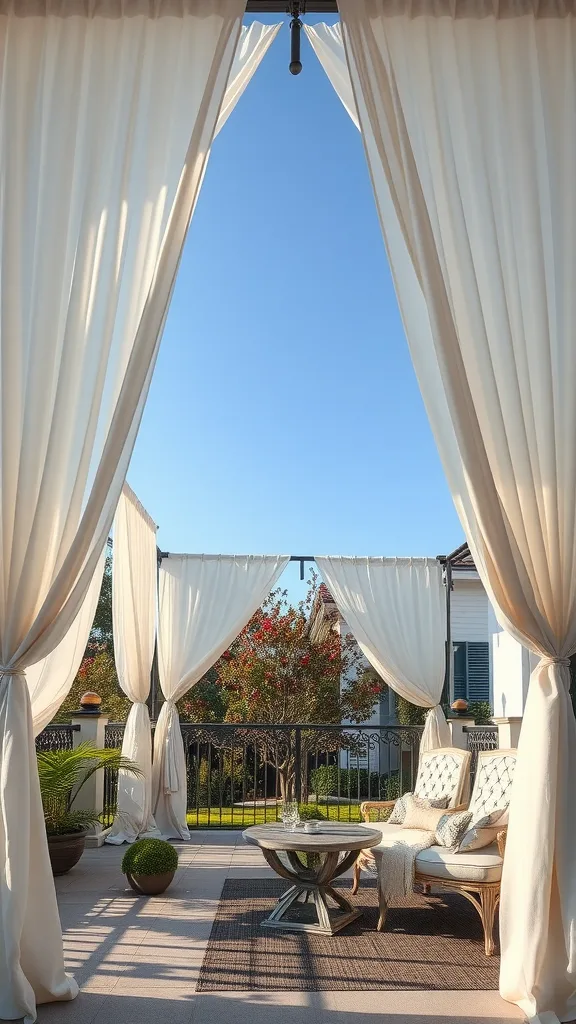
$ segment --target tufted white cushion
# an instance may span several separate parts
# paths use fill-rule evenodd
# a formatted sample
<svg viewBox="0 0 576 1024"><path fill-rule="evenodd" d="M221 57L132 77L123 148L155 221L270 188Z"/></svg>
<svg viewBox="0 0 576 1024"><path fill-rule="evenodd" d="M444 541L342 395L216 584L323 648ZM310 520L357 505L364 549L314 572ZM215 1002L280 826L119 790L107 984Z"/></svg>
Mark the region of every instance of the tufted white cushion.
<svg viewBox="0 0 576 1024"><path fill-rule="evenodd" d="M429 752L421 756L414 792L419 798L432 799L446 798L449 806L451 799L455 796L460 785L462 768L462 760L456 756L448 752L437 754Z"/></svg>
<svg viewBox="0 0 576 1024"><path fill-rule="evenodd" d="M508 807L516 762L516 757L508 754L499 754L496 750L492 756L479 758L473 792L469 807L472 814L473 823L497 810L503 811Z"/></svg>
<svg viewBox="0 0 576 1024"><path fill-rule="evenodd" d="M460 881L477 882L495 882L500 880L502 869L502 859L499 854L497 844L469 853L463 853L455 852L439 846L434 846L420 852L415 859L416 871L441 879L452 879Z"/></svg>

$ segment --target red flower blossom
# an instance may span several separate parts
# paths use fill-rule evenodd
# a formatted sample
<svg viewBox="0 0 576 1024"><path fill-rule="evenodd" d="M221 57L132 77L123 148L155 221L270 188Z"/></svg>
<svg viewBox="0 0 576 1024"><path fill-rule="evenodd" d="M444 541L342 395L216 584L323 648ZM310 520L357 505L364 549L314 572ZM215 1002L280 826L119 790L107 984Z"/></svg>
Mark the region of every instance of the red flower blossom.
<svg viewBox="0 0 576 1024"><path fill-rule="evenodd" d="M262 625L262 629L267 632L270 632L272 629L272 623L270 619L266 618L265 620L264 618Z"/></svg>
<svg viewBox="0 0 576 1024"><path fill-rule="evenodd" d="M307 666L308 665L310 660L310 656L306 655L301 658L300 664L303 666Z"/></svg>

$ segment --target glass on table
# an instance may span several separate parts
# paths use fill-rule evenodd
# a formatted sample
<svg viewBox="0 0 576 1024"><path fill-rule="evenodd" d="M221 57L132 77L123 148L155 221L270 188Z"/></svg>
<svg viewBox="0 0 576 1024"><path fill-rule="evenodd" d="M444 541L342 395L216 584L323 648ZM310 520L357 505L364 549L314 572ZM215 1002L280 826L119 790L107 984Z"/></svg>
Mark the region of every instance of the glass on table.
<svg viewBox="0 0 576 1024"><path fill-rule="evenodd" d="M300 820L298 806L297 802L293 801L283 801L281 809L281 816L284 828L288 831L294 831Z"/></svg>

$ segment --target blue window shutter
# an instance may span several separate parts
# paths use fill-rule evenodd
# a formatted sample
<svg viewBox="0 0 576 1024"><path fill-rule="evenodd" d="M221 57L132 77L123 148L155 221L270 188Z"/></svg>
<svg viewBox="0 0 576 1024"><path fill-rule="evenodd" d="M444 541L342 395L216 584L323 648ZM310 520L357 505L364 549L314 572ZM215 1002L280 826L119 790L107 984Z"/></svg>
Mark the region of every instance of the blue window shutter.
<svg viewBox="0 0 576 1024"><path fill-rule="evenodd" d="M489 701L490 697L489 668L489 642L467 642L467 700L472 701Z"/></svg>
<svg viewBox="0 0 576 1024"><path fill-rule="evenodd" d="M459 642L453 644L454 656L453 674L454 694L454 699L467 699L467 642Z"/></svg>

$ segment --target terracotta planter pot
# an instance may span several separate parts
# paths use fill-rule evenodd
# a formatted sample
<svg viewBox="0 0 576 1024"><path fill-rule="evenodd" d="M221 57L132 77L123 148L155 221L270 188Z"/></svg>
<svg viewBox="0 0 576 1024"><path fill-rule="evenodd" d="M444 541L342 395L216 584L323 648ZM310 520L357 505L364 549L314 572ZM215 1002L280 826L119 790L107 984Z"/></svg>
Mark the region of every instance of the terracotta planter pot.
<svg viewBox="0 0 576 1024"><path fill-rule="evenodd" d="M131 887L140 894L145 895L158 895L164 892L171 883L175 875L175 871L170 871L158 875L128 874L126 876Z"/></svg>
<svg viewBox="0 0 576 1024"><path fill-rule="evenodd" d="M47 836L48 846L53 875L58 876L67 872L78 863L84 851L86 838L89 830L84 830L62 835Z"/></svg>

